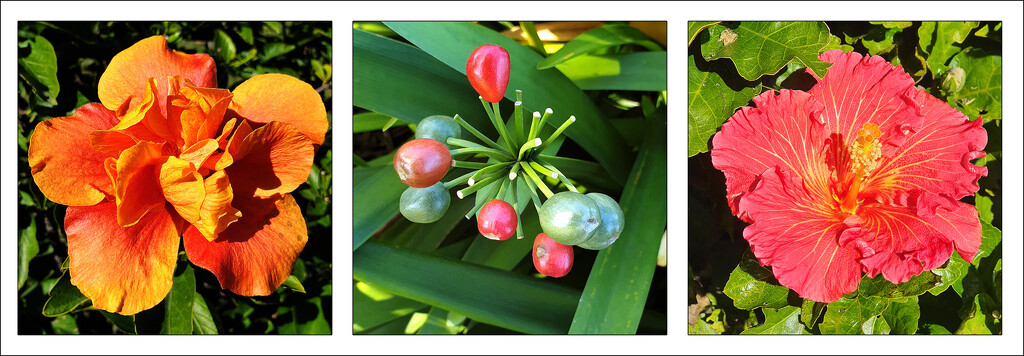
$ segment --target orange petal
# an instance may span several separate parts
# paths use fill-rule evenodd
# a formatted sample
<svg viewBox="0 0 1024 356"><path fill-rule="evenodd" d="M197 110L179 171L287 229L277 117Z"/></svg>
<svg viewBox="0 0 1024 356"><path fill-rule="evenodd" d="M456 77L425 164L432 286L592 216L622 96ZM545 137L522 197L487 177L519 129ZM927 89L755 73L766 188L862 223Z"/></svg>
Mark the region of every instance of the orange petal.
<svg viewBox="0 0 1024 356"><path fill-rule="evenodd" d="M128 148L135 145L138 141L130 135L121 131L103 130L89 132L89 139L91 147L111 157L116 157L120 156L121 152Z"/></svg>
<svg viewBox="0 0 1024 356"><path fill-rule="evenodd" d="M105 130L115 125L117 120L113 113L97 103L81 106L73 116L49 119L37 125L30 139L28 159L33 178L42 193L49 199L60 204L74 206L83 206L94 205L113 193L112 182L107 175L103 165L105 154L91 147L89 133L95 130Z"/></svg>
<svg viewBox="0 0 1024 356"><path fill-rule="evenodd" d="M205 139L194 144L179 154L179 157L191 163L196 167L201 167L208 158L219 148L216 139Z"/></svg>
<svg viewBox="0 0 1024 356"><path fill-rule="evenodd" d="M180 232L176 227L170 214L164 207L154 209L140 220L139 224L129 227L121 227L116 221L116 207L113 201L86 207L68 207L65 220L71 282L87 297L91 299L94 307L105 311L129 315L151 308L164 299L172 284L172 276L176 261Z"/></svg>
<svg viewBox="0 0 1024 356"><path fill-rule="evenodd" d="M228 90L218 89L198 88L186 82L179 95L188 100L188 104L180 114L181 136L184 140L184 145L189 146L201 140L215 137L222 123L226 111L231 101L232 94Z"/></svg>
<svg viewBox="0 0 1024 356"><path fill-rule="evenodd" d="M136 125L146 119L148 121L153 120L153 116L161 117L159 112L161 105L157 104L156 95L157 86L155 78L148 78L145 82L143 94L142 98L120 118L120 122L110 130L123 130Z"/></svg>
<svg viewBox="0 0 1024 356"><path fill-rule="evenodd" d="M234 96L231 108L244 118L257 123L269 123L273 121L290 123L317 145L321 145L328 128L328 124L323 99L315 89L308 84L292 76L281 74L263 74L251 78L242 83L233 91Z"/></svg>
<svg viewBox="0 0 1024 356"><path fill-rule="evenodd" d="M307 180L313 161L313 147L308 139L288 123L273 122L253 131L244 139L236 154L233 154L234 163L225 170L232 179L232 185L237 195L267 197L280 193L289 193Z"/></svg>
<svg viewBox="0 0 1024 356"><path fill-rule="evenodd" d="M200 221L194 223L194 225L205 238L212 241L231 224L240 218L242 215L239 210L231 206L233 198L233 192L228 177L224 171L217 171L204 180L205 195L200 212Z"/></svg>
<svg viewBox="0 0 1024 356"><path fill-rule="evenodd" d="M306 244L307 238L306 226L301 211L295 201L288 193L277 200L235 199L236 205L243 208L243 217L223 231L215 241L209 241L193 226L187 229L183 237L184 245L190 261L216 275L222 288L230 290L236 294L248 296L269 295L282 284L291 272L295 260Z"/></svg>
<svg viewBox="0 0 1024 356"><path fill-rule="evenodd" d="M241 120L227 144L227 146L223 148L227 153L236 154L241 145L243 141L253 130L252 126L245 120Z"/></svg>
<svg viewBox="0 0 1024 356"><path fill-rule="evenodd" d="M163 205L165 200L157 174L160 167L167 159L163 154L163 144L142 141L134 146L125 150L118 159L116 167L117 176L114 182L115 192L115 199L117 206L117 222L124 227L130 226L138 222L149 210Z"/></svg>
<svg viewBox="0 0 1024 356"><path fill-rule="evenodd" d="M195 54L191 55L168 49L166 39L161 36L153 36L142 40L114 56L100 78L98 86L98 95L104 106L111 110L117 110L126 104L131 108L144 97L145 83L150 78L163 78L179 75L201 87L216 87L216 70L214 60L206 54ZM165 104L168 91L166 82L157 79L156 102ZM166 118L166 112L160 113ZM160 106L166 110L166 106Z"/></svg>
<svg viewBox="0 0 1024 356"><path fill-rule="evenodd" d="M188 161L175 157L168 157L159 170L159 184L164 197L186 221L193 222L200 220L200 210L203 204L205 192L203 178L195 169L194 165Z"/></svg>

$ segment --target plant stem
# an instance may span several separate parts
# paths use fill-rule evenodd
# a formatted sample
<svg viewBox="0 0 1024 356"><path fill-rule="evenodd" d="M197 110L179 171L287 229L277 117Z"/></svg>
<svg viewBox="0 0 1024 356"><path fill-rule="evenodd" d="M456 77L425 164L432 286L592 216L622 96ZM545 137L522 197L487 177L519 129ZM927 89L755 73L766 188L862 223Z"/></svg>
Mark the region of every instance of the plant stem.
<svg viewBox="0 0 1024 356"><path fill-rule="evenodd" d="M541 204L540 199L536 192L536 187L531 179L526 178L522 181L527 185L529 193L537 211L540 211Z"/></svg>
<svg viewBox="0 0 1024 356"><path fill-rule="evenodd" d="M559 171L555 166L540 158L536 158L535 161L538 164L548 169L554 173L557 174L557 178L564 184L573 192L579 192L577 188L571 183L569 178Z"/></svg>
<svg viewBox="0 0 1024 356"><path fill-rule="evenodd" d="M452 160L452 167L460 168L473 169L480 169L485 168L491 165L490 163L482 162L466 161Z"/></svg>
<svg viewBox="0 0 1024 356"><path fill-rule="evenodd" d="M484 106L493 124L497 130L500 136L507 146L510 152L515 152L515 145L505 126L505 122L500 115L499 103L489 103L480 96L480 101ZM493 107L493 110L487 108L489 106Z"/></svg>
<svg viewBox="0 0 1024 356"><path fill-rule="evenodd" d="M522 90L516 90L517 100L514 104L514 115L516 140L515 144L519 145L520 144L525 142L524 133L523 121L522 96Z"/></svg>
<svg viewBox="0 0 1024 356"><path fill-rule="evenodd" d="M497 180L499 175L491 175L471 186L458 190L456 195L461 199L463 199L479 190L484 187Z"/></svg>
<svg viewBox="0 0 1024 356"><path fill-rule="evenodd" d="M468 172L468 173L453 179L449 181L444 183L445 189L450 189L456 185L465 183L475 172Z"/></svg>
<svg viewBox="0 0 1024 356"><path fill-rule="evenodd" d="M524 153L529 150L542 144L542 140L539 138L535 138L530 141L524 144L519 150L517 160L522 160Z"/></svg>
<svg viewBox="0 0 1024 356"><path fill-rule="evenodd" d="M558 174L544 166L532 160L528 163L533 169L539 173L552 178L553 179L558 179Z"/></svg>
<svg viewBox="0 0 1024 356"><path fill-rule="evenodd" d="M484 204L492 199L497 195L500 185L490 184L489 187L490 188L487 193L487 198L474 204L474 206L465 216L466 219L470 219Z"/></svg>
<svg viewBox="0 0 1024 356"><path fill-rule="evenodd" d="M577 120L574 116L570 116L549 138L545 142L550 143L557 139L559 135L563 132L572 124ZM544 147L541 147L542 151Z"/></svg>
<svg viewBox="0 0 1024 356"><path fill-rule="evenodd" d="M521 163L522 162L517 162L515 163L514 163L509 172L509 180L515 180L517 176L517 172Z"/></svg>
<svg viewBox="0 0 1024 356"><path fill-rule="evenodd" d="M471 186L481 177L487 174L490 174L501 169L506 167L511 164L508 162L502 162L500 163L493 164L477 171L469 178L468 184Z"/></svg>
<svg viewBox="0 0 1024 356"><path fill-rule="evenodd" d="M521 239L524 237L521 220L520 216L522 211L520 210L518 202L518 197L516 191L517 183L514 181L510 181L510 190L512 198L512 204L513 208L517 215L517 224L516 231L517 239Z"/></svg>
<svg viewBox="0 0 1024 356"><path fill-rule="evenodd" d="M527 35L527 40L528 44L537 50L542 56L546 57L547 53L544 47L542 40L540 39L535 27L534 23L530 21L521 21L520 26L521 30Z"/></svg>
<svg viewBox="0 0 1024 356"><path fill-rule="evenodd" d="M539 177L535 171L528 165L521 165L520 166L530 179L532 179L537 186L545 196L546 198L550 198L553 194L546 185Z"/></svg>
<svg viewBox="0 0 1024 356"><path fill-rule="evenodd" d="M449 151L452 157L464 154L483 154L498 160L501 161L513 161L516 159L510 153L494 149L483 147L467 147L451 150Z"/></svg>
<svg viewBox="0 0 1024 356"><path fill-rule="evenodd" d="M492 147L503 151L508 149L502 146L491 140L484 135L463 119L457 114L454 116L454 120L461 126L483 142ZM510 153L512 151L507 151Z"/></svg>
<svg viewBox="0 0 1024 356"><path fill-rule="evenodd" d="M452 137L447 138L445 143L449 145L463 147L486 147L482 145L471 141L456 138Z"/></svg>

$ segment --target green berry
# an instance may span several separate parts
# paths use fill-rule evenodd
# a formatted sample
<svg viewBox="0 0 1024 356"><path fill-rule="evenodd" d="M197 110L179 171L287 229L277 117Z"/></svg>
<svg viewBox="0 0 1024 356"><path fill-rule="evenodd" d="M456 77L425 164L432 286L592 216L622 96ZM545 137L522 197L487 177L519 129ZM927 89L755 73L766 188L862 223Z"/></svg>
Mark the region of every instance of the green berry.
<svg viewBox="0 0 1024 356"><path fill-rule="evenodd" d="M400 213L409 220L416 223L431 223L436 221L443 217L450 205L450 195L443 183L439 182L426 188L416 188L410 187L405 190L401 196L400 201Z"/></svg>
<svg viewBox="0 0 1024 356"><path fill-rule="evenodd" d="M457 122L451 117L442 115L433 115L422 119L416 127L415 138L428 138L436 140L442 143L446 143L447 138L451 137L455 138L459 138L461 133L461 128Z"/></svg>
<svg viewBox="0 0 1024 356"><path fill-rule="evenodd" d="M601 224L599 208L593 200L579 193L568 191L564 191L554 195L547 200L540 209L539 218L543 232L556 242L567 245L576 245L589 239Z"/></svg>
<svg viewBox="0 0 1024 356"><path fill-rule="evenodd" d="M600 250L606 248L616 241L624 227L624 216L622 211L617 202L607 195L600 193L589 193L585 195L594 201L599 208L601 224L590 238L582 243L578 244L579 247L594 250Z"/></svg>

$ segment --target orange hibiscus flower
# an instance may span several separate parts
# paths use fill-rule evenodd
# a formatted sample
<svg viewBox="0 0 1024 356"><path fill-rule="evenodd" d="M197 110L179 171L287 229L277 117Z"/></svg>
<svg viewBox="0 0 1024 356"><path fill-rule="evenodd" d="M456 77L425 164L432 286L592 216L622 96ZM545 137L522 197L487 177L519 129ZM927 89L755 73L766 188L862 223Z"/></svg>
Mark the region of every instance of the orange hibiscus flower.
<svg viewBox="0 0 1024 356"><path fill-rule="evenodd" d="M325 107L319 94L309 84L288 75L264 74L248 79L232 91L216 88L216 71L213 59L205 54L187 54L168 49L162 35L144 39L113 57L99 81L98 94L101 102L80 106L73 116L50 119L37 126L30 140L28 159L35 182L48 199L68 206L65 220L71 281L98 309L128 315L156 306L170 290L180 240L191 262L214 273L223 288L244 296L269 295L286 280L308 237L302 213L290 193L308 178L316 148L322 143L328 127Z"/></svg>

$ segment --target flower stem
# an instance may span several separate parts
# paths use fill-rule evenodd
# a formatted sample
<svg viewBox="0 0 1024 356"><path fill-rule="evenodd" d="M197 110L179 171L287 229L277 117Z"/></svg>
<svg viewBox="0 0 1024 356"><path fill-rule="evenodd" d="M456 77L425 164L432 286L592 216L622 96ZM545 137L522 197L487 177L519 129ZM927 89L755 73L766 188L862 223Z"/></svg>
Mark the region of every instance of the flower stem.
<svg viewBox="0 0 1024 356"><path fill-rule="evenodd" d="M507 146L508 152L514 152L515 146L512 142L503 121L500 116L499 107L498 103L489 103L481 96L479 98L493 125L494 125L502 139ZM489 108L493 106L493 110Z"/></svg>
<svg viewBox="0 0 1024 356"><path fill-rule="evenodd" d="M483 147L466 147L452 150L448 150L452 157L459 155L466 154L483 154L498 160L501 161L513 161L515 157L510 154L510 153L494 149Z"/></svg>
<svg viewBox="0 0 1024 356"><path fill-rule="evenodd" d="M455 186L457 185L466 183L467 181L475 172L468 172L468 173L453 179L449 181L444 183L445 189L450 189Z"/></svg>
<svg viewBox="0 0 1024 356"><path fill-rule="evenodd" d="M473 169L480 169L485 168L491 165L490 163L482 162L466 161L452 160L452 167L460 168Z"/></svg>
<svg viewBox="0 0 1024 356"><path fill-rule="evenodd" d="M536 187L531 179L524 179L523 182L527 185L529 193L537 211L540 211L541 204L540 199L536 192Z"/></svg>
<svg viewBox="0 0 1024 356"><path fill-rule="evenodd" d="M575 192L579 192L577 188L571 183L569 178L561 172L553 165L542 159L538 158L534 162L553 172L561 182L567 186L571 191Z"/></svg>
<svg viewBox="0 0 1024 356"><path fill-rule="evenodd" d="M533 169L539 173L552 178L553 179L559 179L558 174L546 167L535 161L531 160L529 164Z"/></svg>
<svg viewBox="0 0 1024 356"><path fill-rule="evenodd" d="M511 168L509 172L509 180L514 180L518 177L517 172L521 163L522 162L515 162Z"/></svg>
<svg viewBox="0 0 1024 356"><path fill-rule="evenodd" d="M515 144L520 144L525 142L524 134L523 119L522 100L521 102L522 94L522 90L516 90L517 100L514 105L514 115L516 140Z"/></svg>
<svg viewBox="0 0 1024 356"><path fill-rule="evenodd" d="M546 198L550 198L553 194L546 185L539 177L535 171L528 165L521 165L520 166L530 179L532 179L537 186L545 196Z"/></svg>
<svg viewBox="0 0 1024 356"><path fill-rule="evenodd" d="M485 175L490 174L501 169L506 167L511 164L508 162L500 162L502 163L493 164L477 171L469 178L468 183L470 186L475 185L475 182L481 177Z"/></svg>
<svg viewBox="0 0 1024 356"><path fill-rule="evenodd" d="M463 147L484 147L486 146L470 141L456 138L452 137L447 138L445 143L449 145Z"/></svg>
<svg viewBox="0 0 1024 356"><path fill-rule="evenodd" d="M484 135L463 119L457 114L454 117L454 119L457 123L483 142L492 147L496 149L503 150L503 151L508 149L504 147L491 140ZM511 153L511 151L508 152Z"/></svg>
<svg viewBox="0 0 1024 356"><path fill-rule="evenodd" d="M530 128L526 139L527 141L532 140L536 137L536 133L539 122L541 116L539 112L533 112L532 115Z"/></svg>
<svg viewBox="0 0 1024 356"><path fill-rule="evenodd" d="M544 142L548 143L555 142L553 141L572 124L577 120L574 116L571 116ZM542 150L547 146L539 148Z"/></svg>
<svg viewBox="0 0 1024 356"><path fill-rule="evenodd" d="M518 218L522 211L520 210L518 202L518 197L516 191L517 183L514 181L510 181L510 192L512 203L513 208L517 215L517 220L516 233L517 239L522 239L524 236L522 226L521 218Z"/></svg>
<svg viewBox="0 0 1024 356"><path fill-rule="evenodd" d="M530 141L524 144L520 149L518 155L517 160L522 160L524 153L532 148L540 146L542 144L542 140L539 138L535 138Z"/></svg>
<svg viewBox="0 0 1024 356"><path fill-rule="evenodd" d="M497 180L499 175L492 175L483 179L475 184L457 191L456 194L459 199L463 199L468 196L474 193L484 187Z"/></svg>

